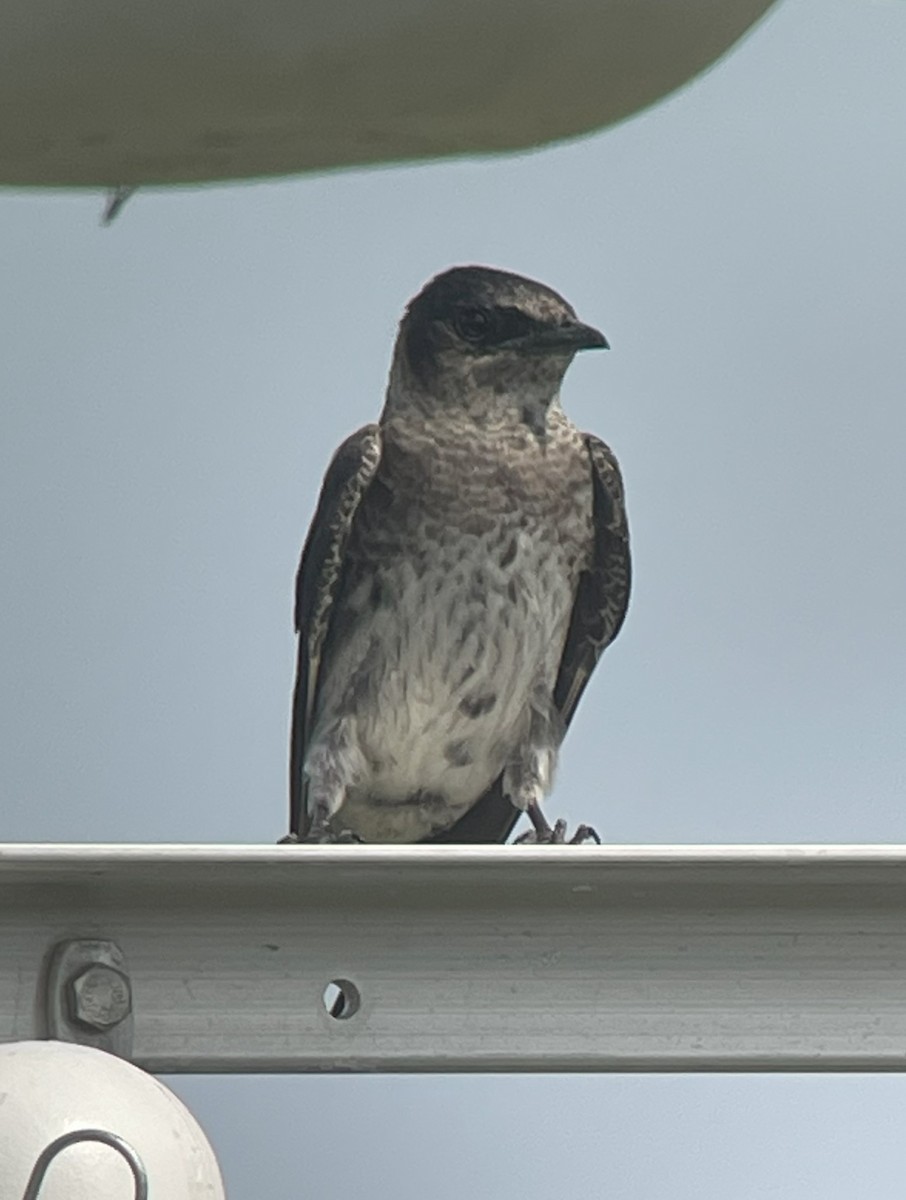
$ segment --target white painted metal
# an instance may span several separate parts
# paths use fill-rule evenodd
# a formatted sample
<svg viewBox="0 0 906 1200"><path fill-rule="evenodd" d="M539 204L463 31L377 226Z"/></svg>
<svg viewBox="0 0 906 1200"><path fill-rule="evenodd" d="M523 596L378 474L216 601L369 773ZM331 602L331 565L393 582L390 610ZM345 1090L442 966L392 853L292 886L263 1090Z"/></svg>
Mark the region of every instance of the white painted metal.
<svg viewBox="0 0 906 1200"><path fill-rule="evenodd" d="M0 185L67 185L168 184L289 173L361 164L513 150L585 133L624 118L659 99L714 62L769 8L771 0L461 0L203 0L123 5L114 0L3 0L0 14Z"/></svg>
<svg viewBox="0 0 906 1200"><path fill-rule="evenodd" d="M900 1070L906 1068L906 846L441 848L341 847L10 846L0 849L0 1041L43 1036L40 998L43 972L55 942L74 937L114 938L129 962L135 1009L135 1061L153 1071L471 1071ZM349 980L358 991L359 1010L341 1020L327 1014L322 995L330 980Z"/></svg>

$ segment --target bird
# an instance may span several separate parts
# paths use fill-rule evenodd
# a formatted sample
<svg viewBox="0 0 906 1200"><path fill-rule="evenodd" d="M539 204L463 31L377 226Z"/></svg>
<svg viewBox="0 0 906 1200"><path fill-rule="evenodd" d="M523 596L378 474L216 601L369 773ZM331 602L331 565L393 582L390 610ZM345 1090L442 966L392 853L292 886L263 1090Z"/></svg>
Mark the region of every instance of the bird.
<svg viewBox="0 0 906 1200"><path fill-rule="evenodd" d="M532 825L518 840L547 845L600 840L594 828L581 824L569 838L565 820L549 821L544 810L560 745L595 665L622 625L629 601L631 566L623 483L617 459L606 443L574 426L559 402L562 380L577 351L609 348L603 333L579 320L573 307L552 288L520 275L486 266L456 266L437 275L410 301L398 327L382 414L341 443L326 472L296 578L295 622L298 648L290 737L290 829L284 843L506 843L523 812Z"/></svg>

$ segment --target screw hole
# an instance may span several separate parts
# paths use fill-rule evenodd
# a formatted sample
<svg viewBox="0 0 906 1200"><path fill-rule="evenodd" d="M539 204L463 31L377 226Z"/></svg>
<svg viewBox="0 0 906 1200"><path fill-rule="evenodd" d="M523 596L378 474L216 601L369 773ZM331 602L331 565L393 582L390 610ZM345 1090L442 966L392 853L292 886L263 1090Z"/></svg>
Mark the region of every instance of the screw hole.
<svg viewBox="0 0 906 1200"><path fill-rule="evenodd" d="M329 982L323 992L323 1001L325 1009L330 1016L339 1020L345 1020L354 1016L359 1010L361 1003L361 995L356 985L347 979L334 979Z"/></svg>

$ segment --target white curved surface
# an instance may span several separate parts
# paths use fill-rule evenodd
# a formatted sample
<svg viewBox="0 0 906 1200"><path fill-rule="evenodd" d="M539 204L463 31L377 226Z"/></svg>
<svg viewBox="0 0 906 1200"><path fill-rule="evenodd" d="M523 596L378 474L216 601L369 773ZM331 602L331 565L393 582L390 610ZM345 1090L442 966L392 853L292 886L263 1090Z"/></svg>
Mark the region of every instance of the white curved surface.
<svg viewBox="0 0 906 1200"><path fill-rule="evenodd" d="M60 1135L76 1129L100 1128L119 1135L134 1149L146 1168L150 1197L165 1197L169 1200L225 1200L222 1183L214 1153L196 1120L176 1096L152 1077L125 1061L98 1050L52 1041L26 1041L0 1045L0 1200L21 1200L34 1165L44 1148ZM132 1174L117 1149L95 1142L84 1142L64 1148L52 1161L38 1194L41 1200L128 1200L136 1194Z"/></svg>
<svg viewBox="0 0 906 1200"><path fill-rule="evenodd" d="M111 0L7 0L0 8L0 185L91 185L197 182L438 156L514 150L580 134L625 118L681 85L714 61L771 5L770 0L522 0L520 4L465 0L261 0L254 4L225 0L123 6Z"/></svg>

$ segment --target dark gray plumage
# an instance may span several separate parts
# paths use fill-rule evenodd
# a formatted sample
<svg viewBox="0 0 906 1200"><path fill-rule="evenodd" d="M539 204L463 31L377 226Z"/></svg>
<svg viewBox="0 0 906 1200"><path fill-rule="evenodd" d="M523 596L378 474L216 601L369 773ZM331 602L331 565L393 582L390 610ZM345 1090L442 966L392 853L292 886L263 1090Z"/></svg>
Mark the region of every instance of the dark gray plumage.
<svg viewBox="0 0 906 1200"><path fill-rule="evenodd" d="M529 813L536 841L564 840L563 822L550 826L539 805L549 790L559 745L598 657L619 631L629 599L630 565L622 483L617 462L605 443L574 428L559 405L561 379L577 350L608 345L555 291L520 276L481 267L463 267L440 274L411 302L400 325L382 418L344 441L328 469L298 572L296 614L299 645L291 740L291 840L359 839L368 842L505 842L521 811ZM594 836L582 826L576 837Z"/></svg>

